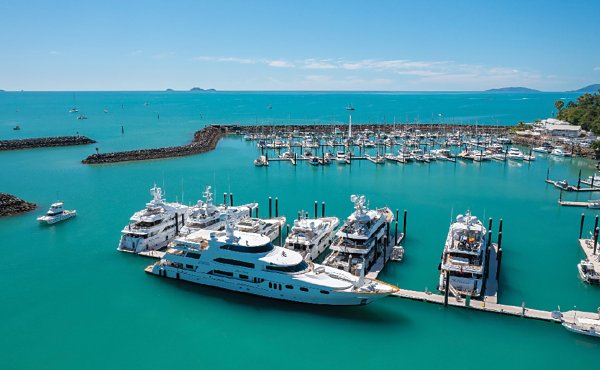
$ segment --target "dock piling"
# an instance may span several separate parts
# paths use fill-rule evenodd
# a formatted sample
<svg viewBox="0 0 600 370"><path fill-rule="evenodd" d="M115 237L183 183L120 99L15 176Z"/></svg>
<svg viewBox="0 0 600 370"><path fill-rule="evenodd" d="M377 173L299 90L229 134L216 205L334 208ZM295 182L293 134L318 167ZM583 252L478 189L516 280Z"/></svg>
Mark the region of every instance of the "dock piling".
<svg viewBox="0 0 600 370"><path fill-rule="evenodd" d="M225 191L223 194L223 202L226 207L227 205L227 194Z"/></svg>
<svg viewBox="0 0 600 370"><path fill-rule="evenodd" d="M549 173L550 171L549 166L547 170L546 180L549 180Z"/></svg>
<svg viewBox="0 0 600 370"><path fill-rule="evenodd" d="M583 238L582 237L583 227L584 226L585 214L583 213L582 212L580 224L579 239Z"/></svg>
<svg viewBox="0 0 600 370"><path fill-rule="evenodd" d="M492 230L490 229L489 228L488 232L487 247L489 248L491 244L492 234Z"/></svg>
<svg viewBox="0 0 600 370"><path fill-rule="evenodd" d="M322 202L321 212L323 218L324 216L325 218L325 202Z"/></svg>
<svg viewBox="0 0 600 370"><path fill-rule="evenodd" d="M405 208L404 212L403 223L403 228L404 238L408 237L407 236L407 211Z"/></svg>
<svg viewBox="0 0 600 370"><path fill-rule="evenodd" d="M446 271L445 281L445 285L444 302L444 306L447 307L448 305L449 287L450 274Z"/></svg>
<svg viewBox="0 0 600 370"><path fill-rule="evenodd" d="M278 197L275 197L275 217L278 217Z"/></svg>
<svg viewBox="0 0 600 370"><path fill-rule="evenodd" d="M270 196L268 199L268 209L269 219L273 218L272 217L272 199Z"/></svg>
<svg viewBox="0 0 600 370"><path fill-rule="evenodd" d="M314 218L317 219L318 217L318 201L315 201L314 204Z"/></svg>
<svg viewBox="0 0 600 370"><path fill-rule="evenodd" d="M496 279L498 283L500 279L501 268L502 256L503 252L502 248L499 248L498 250L498 254L497 256L498 262L496 274Z"/></svg>
<svg viewBox="0 0 600 370"><path fill-rule="evenodd" d="M233 193L231 193L229 194L230 200L230 206L233 206L234 205L233 198Z"/></svg>
<svg viewBox="0 0 600 370"><path fill-rule="evenodd" d="M596 227L594 233L594 249L593 254L596 255L597 247L598 237L599 233L599 229L600 228Z"/></svg>
<svg viewBox="0 0 600 370"><path fill-rule="evenodd" d="M500 250L502 243L502 232L501 230L498 234L498 239L497 244L498 242L498 247Z"/></svg>
<svg viewBox="0 0 600 370"><path fill-rule="evenodd" d="M501 233L503 229L503 222L502 218L500 218L499 223L499 228L498 232Z"/></svg>
<svg viewBox="0 0 600 370"><path fill-rule="evenodd" d="M578 190L580 189L581 179L581 170L580 168L578 176L577 189Z"/></svg>
<svg viewBox="0 0 600 370"><path fill-rule="evenodd" d="M598 220L599 222L598 217L600 216L596 215L595 220L595 222L593 230L596 230L598 227Z"/></svg>

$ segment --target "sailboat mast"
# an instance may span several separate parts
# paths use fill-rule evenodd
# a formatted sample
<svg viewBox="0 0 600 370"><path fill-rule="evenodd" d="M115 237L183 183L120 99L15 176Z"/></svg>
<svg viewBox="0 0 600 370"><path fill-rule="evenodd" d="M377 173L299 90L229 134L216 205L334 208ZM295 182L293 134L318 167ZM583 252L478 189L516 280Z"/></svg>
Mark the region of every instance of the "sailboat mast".
<svg viewBox="0 0 600 370"><path fill-rule="evenodd" d="M350 139L352 136L352 130L351 132L352 124L352 117L350 113L349 118L349 123L348 138Z"/></svg>

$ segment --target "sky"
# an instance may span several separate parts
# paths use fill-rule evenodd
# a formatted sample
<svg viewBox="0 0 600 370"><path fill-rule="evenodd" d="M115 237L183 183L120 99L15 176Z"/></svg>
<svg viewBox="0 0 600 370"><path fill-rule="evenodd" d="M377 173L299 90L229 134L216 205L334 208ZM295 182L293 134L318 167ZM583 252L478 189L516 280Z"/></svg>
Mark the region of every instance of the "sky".
<svg viewBox="0 0 600 370"><path fill-rule="evenodd" d="M600 47L598 26L600 22L600 0L556 1L552 0L454 1L319 0L286 1L282 0L147 1L62 1L0 0L0 90L163 90L168 88L186 90L194 86L224 90L436 91L472 91L509 86L523 86L548 91L565 91L600 82Z"/></svg>

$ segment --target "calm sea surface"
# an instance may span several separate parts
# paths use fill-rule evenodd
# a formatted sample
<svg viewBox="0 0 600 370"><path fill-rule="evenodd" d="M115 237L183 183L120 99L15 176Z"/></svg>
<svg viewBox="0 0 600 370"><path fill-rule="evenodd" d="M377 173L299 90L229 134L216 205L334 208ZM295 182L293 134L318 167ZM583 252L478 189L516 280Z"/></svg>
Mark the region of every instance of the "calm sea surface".
<svg viewBox="0 0 600 370"><path fill-rule="evenodd" d="M281 302L163 279L142 272L153 260L116 252L120 229L150 198L149 189L154 183L164 187L169 201L195 202L207 184L215 187L218 201L224 192L233 192L235 203L260 201L262 216L266 216L268 196L280 197L280 213L292 219L301 208L311 211L315 200L326 202L327 214L344 218L352 212L351 194L365 194L372 205L409 210L405 261L387 265L380 279L407 289L435 289L438 278L437 268L451 217L468 209L481 218L494 217L494 239L500 216L504 221L502 277L499 302L534 308L595 311L600 305L600 290L579 281L576 265L583 256L577 242L581 209L557 206L558 192L544 183L548 167L552 178L576 179L580 168L586 178L594 172L594 162L582 159L559 159L540 156L534 163L443 163L376 166L368 162L320 167L272 162L268 168L254 168L255 144L234 136L221 140L216 151L184 158L85 167L79 162L97 148L103 152L189 143L193 132L209 123L346 123L348 103L354 105L353 122L429 122L496 124L511 124L550 116L555 99L577 97L566 93L515 94L433 93L199 93L138 92L26 93L0 93L0 139L82 134L99 141L87 146L0 152L0 190L39 204L39 211L0 219L1 260L0 275L0 369L248 368L281 369L330 368L498 368L595 368L600 341L572 334L555 324L390 298L362 307L319 307ZM75 219L50 227L41 227L35 220L57 197L79 213ZM66 111L74 104L90 119L80 121ZM586 232L592 228L595 211L586 211ZM594 199L591 194L566 195L565 199ZM18 123L22 131L11 130Z"/></svg>

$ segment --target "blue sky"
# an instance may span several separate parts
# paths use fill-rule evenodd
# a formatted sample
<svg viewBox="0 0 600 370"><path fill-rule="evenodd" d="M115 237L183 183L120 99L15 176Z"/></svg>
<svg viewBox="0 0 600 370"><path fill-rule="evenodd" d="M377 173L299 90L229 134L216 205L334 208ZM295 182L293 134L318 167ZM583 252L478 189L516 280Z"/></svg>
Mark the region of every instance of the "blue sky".
<svg viewBox="0 0 600 370"><path fill-rule="evenodd" d="M401 1L325 1L200 1L29 1L1 0L0 5L0 90L142 90L187 89L195 86L225 90L476 90L507 86L524 86L550 91L569 90L600 81L600 43L598 39L600 19L600 1L513 1Z"/></svg>

